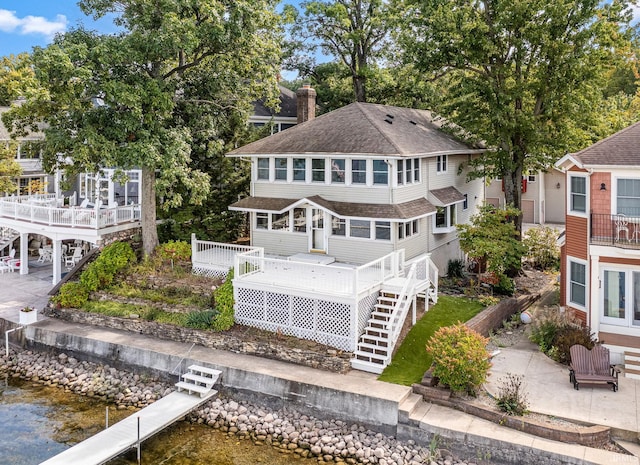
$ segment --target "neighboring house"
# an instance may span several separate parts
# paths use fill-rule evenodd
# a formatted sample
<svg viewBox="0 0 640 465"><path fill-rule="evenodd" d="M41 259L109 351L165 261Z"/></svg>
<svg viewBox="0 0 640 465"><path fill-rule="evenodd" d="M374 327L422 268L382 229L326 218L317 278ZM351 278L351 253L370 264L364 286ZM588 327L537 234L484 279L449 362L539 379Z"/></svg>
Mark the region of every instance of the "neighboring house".
<svg viewBox="0 0 640 465"><path fill-rule="evenodd" d="M358 102L315 118L315 91L307 86L297 91L297 114L301 124L232 151L228 156L251 161L251 195L231 205L230 209L249 214L252 246L244 247L193 240L194 271L217 276L234 266L235 322L316 341L354 353L352 367L378 373L389 363L398 335L411 309L415 323L415 296L424 295L426 304L437 299L438 272L446 270L448 260L462 258L455 224L468 221L483 201L483 180L466 182L467 162L484 150L468 146L441 130L430 112Z"/></svg>
<svg viewBox="0 0 640 465"><path fill-rule="evenodd" d="M85 174L78 176L71 191L63 192L61 188L62 171L58 171L54 176L46 175L42 169L40 152L33 143L45 137L41 132L18 139L19 145L17 158L24 171L18 180L19 192L9 195L0 193L0 272L19 270L21 274L28 274L30 265L52 263L52 284L60 282L64 268L71 269L88 249L120 237L124 233L140 227L139 183L141 179L139 169L126 172L128 179L124 184L113 180L115 169L105 169L96 174ZM7 130L0 122L0 141L8 141L10 137ZM5 106L0 112L7 111Z"/></svg>
<svg viewBox="0 0 640 465"><path fill-rule="evenodd" d="M640 351L640 126L639 122L577 153L565 156L555 164L566 173L567 196L566 231L562 245L561 278L561 305L590 327L596 337L610 349L613 363L626 363L626 376L640 377L640 367L638 363Z"/></svg>
<svg viewBox="0 0 640 465"><path fill-rule="evenodd" d="M564 202L558 200L565 198L565 175L559 170L553 168L547 171L528 171L522 180L522 193L521 208L523 216L523 223L530 224L564 224L565 218ZM486 187L485 194L486 203L499 207L505 207L505 200L503 183L501 179L495 179Z"/></svg>
<svg viewBox="0 0 640 465"><path fill-rule="evenodd" d="M13 141L18 143L16 155L15 157L22 169L22 173L16 181L18 193L22 195L52 192L53 186L53 178L45 173L42 168L41 152L38 143L44 138L44 134L40 132L31 133L24 137L19 137ZM7 129L0 120L0 143L7 144L11 142L11 137ZM11 108L4 106L0 108L0 116Z"/></svg>
<svg viewBox="0 0 640 465"><path fill-rule="evenodd" d="M286 87L279 85L279 111L277 112L266 106L263 100L259 100L254 103L254 112L249 118L249 124L258 127L269 126L271 135L292 127L297 124L297 104L296 93Z"/></svg>

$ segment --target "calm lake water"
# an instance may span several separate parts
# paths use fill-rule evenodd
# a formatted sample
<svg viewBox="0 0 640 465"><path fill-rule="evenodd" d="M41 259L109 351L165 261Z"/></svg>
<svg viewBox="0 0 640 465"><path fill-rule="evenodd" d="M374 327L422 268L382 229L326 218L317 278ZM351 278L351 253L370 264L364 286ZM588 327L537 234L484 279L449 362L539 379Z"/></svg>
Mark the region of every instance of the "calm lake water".
<svg viewBox="0 0 640 465"><path fill-rule="evenodd" d="M0 376L0 459L0 464L13 465L36 465L104 429L107 403L68 393L59 388L53 388ZM141 464L156 465L247 465L261 463L272 465L294 465L311 464L311 459L298 459L289 454L283 454L269 446L256 446L250 441L228 436L205 426L179 422L142 444ZM136 455L134 451L111 461L110 465L137 464ZM112 424L132 413L131 411L118 411L109 407L109 422Z"/></svg>

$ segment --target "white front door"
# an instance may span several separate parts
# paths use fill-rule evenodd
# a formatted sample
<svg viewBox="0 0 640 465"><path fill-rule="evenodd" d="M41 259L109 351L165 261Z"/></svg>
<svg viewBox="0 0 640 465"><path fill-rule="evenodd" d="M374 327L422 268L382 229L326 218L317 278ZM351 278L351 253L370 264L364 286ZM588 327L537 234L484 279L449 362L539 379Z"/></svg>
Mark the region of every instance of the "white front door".
<svg viewBox="0 0 640 465"><path fill-rule="evenodd" d="M312 208L312 213L311 217L312 221L311 234L311 252L319 252L326 253L326 245L325 224L324 211L316 208Z"/></svg>

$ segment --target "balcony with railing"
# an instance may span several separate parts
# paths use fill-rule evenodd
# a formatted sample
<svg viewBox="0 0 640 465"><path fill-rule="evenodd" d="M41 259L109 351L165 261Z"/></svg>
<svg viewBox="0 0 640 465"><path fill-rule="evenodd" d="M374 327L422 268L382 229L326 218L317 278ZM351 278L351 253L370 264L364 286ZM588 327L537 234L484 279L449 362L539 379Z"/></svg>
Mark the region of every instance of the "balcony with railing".
<svg viewBox="0 0 640 465"><path fill-rule="evenodd" d="M140 220L140 204L134 204L123 206L114 206L106 208L100 205L91 207L87 205L83 207L69 206L64 205L64 199L56 197L55 194L39 194L37 195L12 196L0 198L0 218L4 218L24 222L34 223L57 227L84 228L97 230L126 223L136 222Z"/></svg>
<svg viewBox="0 0 640 465"><path fill-rule="evenodd" d="M640 215L630 216L623 214L601 214L591 213L591 220L590 243L594 245L612 246L621 248L640 249Z"/></svg>

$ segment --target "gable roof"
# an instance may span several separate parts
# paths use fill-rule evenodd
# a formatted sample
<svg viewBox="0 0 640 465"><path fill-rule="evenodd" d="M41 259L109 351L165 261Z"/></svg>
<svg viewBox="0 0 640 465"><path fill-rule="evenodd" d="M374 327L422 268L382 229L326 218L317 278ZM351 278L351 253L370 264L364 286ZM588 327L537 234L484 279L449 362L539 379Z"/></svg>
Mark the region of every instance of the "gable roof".
<svg viewBox="0 0 640 465"><path fill-rule="evenodd" d="M484 149L471 147L440 129L441 125L435 116L429 111L382 105L356 102L260 140L231 151L228 156L288 154L337 154L404 157L481 153Z"/></svg>
<svg viewBox="0 0 640 465"><path fill-rule="evenodd" d="M570 156L576 163L581 168L593 166L640 166L640 121Z"/></svg>
<svg viewBox="0 0 640 465"><path fill-rule="evenodd" d="M279 89L280 110L276 112L271 108L267 107L263 99L254 102L254 116L271 117L288 117L297 118L297 100L295 92L281 85L278 85Z"/></svg>

